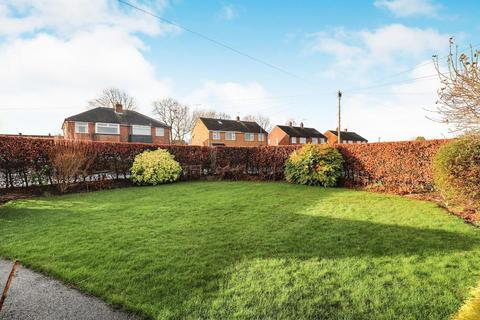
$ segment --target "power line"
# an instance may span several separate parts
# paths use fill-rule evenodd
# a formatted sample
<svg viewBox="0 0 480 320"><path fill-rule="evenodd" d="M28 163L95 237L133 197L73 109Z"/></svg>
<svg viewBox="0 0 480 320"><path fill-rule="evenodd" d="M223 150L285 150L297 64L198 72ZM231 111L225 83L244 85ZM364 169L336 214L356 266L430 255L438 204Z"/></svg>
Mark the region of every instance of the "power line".
<svg viewBox="0 0 480 320"><path fill-rule="evenodd" d="M420 77L408 79L397 81L384 83L376 85L371 85L371 86L355 88L347 90L346 91L346 92L350 92L361 91L376 88L393 85L396 84L408 83L415 82L421 80L432 79L438 77L438 75L434 74L436 75L428 75Z"/></svg>
<svg viewBox="0 0 480 320"><path fill-rule="evenodd" d="M384 80L390 79L398 76L415 70L429 65L434 63L432 62L434 61L429 61L421 64L394 74L384 77L380 78L373 82L374 84ZM473 48L480 46L480 43L478 43L473 45L465 47L466 48L461 49L459 53L462 53L468 49ZM446 54L446 55L439 57L440 60L448 57L451 54ZM352 90L351 88L350 91Z"/></svg>
<svg viewBox="0 0 480 320"><path fill-rule="evenodd" d="M197 36L216 45L224 48L258 63L273 69L302 81L312 83L312 82L297 75L281 67L279 67L271 63L259 58L257 58L249 54L239 50L231 46L194 30L190 29L172 21L162 17L154 13L134 5L126 1L119 0L117 1L121 3L146 14L158 19L163 22L171 25L181 29Z"/></svg>

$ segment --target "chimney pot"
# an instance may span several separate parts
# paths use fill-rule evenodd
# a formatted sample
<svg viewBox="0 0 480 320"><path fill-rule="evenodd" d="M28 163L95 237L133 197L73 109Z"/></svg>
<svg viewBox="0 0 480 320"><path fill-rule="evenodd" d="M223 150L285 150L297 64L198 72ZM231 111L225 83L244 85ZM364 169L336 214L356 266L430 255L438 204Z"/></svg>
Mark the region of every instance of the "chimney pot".
<svg viewBox="0 0 480 320"><path fill-rule="evenodd" d="M304 126L303 122L301 122L300 125L301 128L305 127Z"/></svg>
<svg viewBox="0 0 480 320"><path fill-rule="evenodd" d="M240 121L240 117L238 115L236 118L237 121Z"/></svg>
<svg viewBox="0 0 480 320"><path fill-rule="evenodd" d="M115 112L117 113L121 113L119 114L123 113L123 108L122 104L118 103L115 105Z"/></svg>
<svg viewBox="0 0 480 320"><path fill-rule="evenodd" d="M346 128L343 130L346 132L348 132L348 129Z"/></svg>
<svg viewBox="0 0 480 320"><path fill-rule="evenodd" d="M289 126L292 127L293 126L293 122L291 121L289 121Z"/></svg>

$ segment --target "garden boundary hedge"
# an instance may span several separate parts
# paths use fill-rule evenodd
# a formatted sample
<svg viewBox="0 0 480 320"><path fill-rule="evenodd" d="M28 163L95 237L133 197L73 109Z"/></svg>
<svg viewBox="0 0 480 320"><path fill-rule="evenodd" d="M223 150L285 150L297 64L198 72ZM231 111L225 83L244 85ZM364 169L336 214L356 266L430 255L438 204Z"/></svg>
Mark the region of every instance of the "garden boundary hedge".
<svg viewBox="0 0 480 320"><path fill-rule="evenodd" d="M89 181L102 181L128 179L133 161L135 156L144 151L160 148L167 149L183 167L182 180L189 180L212 177L222 179L234 179L282 180L285 161L297 146L229 147L214 147L97 142L75 142L61 139L16 137L0 136L0 189L56 184L51 162L52 156L57 148L65 148L71 144L80 145L92 160L88 170L76 178L74 182ZM350 187L365 187L380 191L399 193L409 193L431 191L433 183L432 159L438 148L448 140L430 140L424 141L335 145L345 158L343 185Z"/></svg>
<svg viewBox="0 0 480 320"><path fill-rule="evenodd" d="M391 142L360 144L342 144L336 146L345 158L344 169L344 185L348 187L364 187L376 191L383 191L401 194L428 192L433 191L433 159L438 150L441 146L450 140L443 140L410 141L398 142Z"/></svg>

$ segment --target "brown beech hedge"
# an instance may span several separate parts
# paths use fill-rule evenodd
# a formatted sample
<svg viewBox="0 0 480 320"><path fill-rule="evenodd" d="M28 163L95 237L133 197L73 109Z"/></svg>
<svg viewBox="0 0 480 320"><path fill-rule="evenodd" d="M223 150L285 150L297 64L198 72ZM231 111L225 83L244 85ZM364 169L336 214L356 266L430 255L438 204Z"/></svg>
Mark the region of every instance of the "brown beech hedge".
<svg viewBox="0 0 480 320"><path fill-rule="evenodd" d="M283 179L283 170L285 161L297 146L233 147L212 147L90 142L74 142L51 138L35 138L0 136L0 188L25 187L33 185L57 184L52 166L53 155L59 150L63 150L73 143L76 149L81 148L90 161L88 167L75 177L75 182L88 181L123 179L129 178L130 170L135 156L145 150L153 150L159 148L167 149L183 167L182 179L187 180L211 177L236 180L241 179L276 180ZM426 192L431 190L433 178L432 159L438 149L447 140L430 140L424 141L340 145L336 146L345 158L343 184L349 187L364 187L379 191L399 193Z"/></svg>

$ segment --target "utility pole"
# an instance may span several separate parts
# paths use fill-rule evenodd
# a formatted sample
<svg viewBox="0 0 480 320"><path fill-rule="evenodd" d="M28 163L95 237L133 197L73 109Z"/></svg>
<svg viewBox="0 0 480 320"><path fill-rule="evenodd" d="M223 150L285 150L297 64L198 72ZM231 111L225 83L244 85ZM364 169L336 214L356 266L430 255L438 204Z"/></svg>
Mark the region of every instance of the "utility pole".
<svg viewBox="0 0 480 320"><path fill-rule="evenodd" d="M341 101L342 93L339 89L338 94L338 120L337 133L338 137L337 141L340 145L341 141Z"/></svg>

